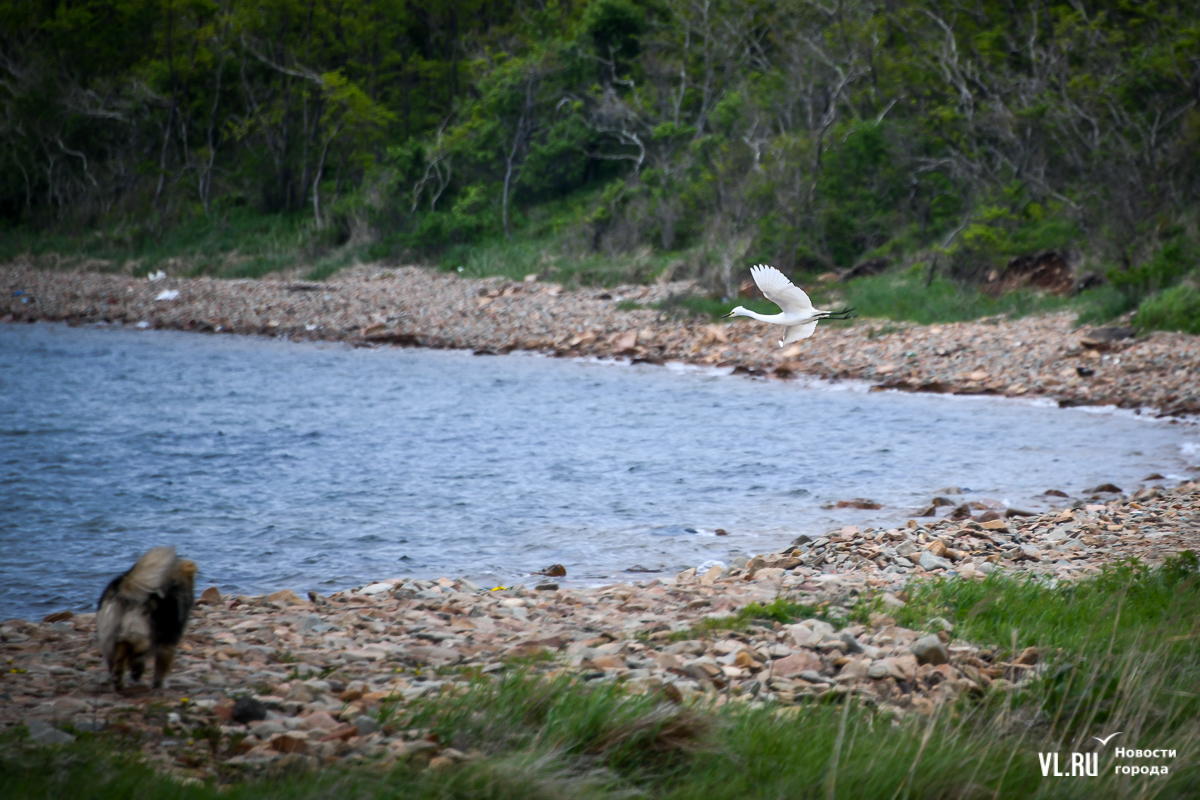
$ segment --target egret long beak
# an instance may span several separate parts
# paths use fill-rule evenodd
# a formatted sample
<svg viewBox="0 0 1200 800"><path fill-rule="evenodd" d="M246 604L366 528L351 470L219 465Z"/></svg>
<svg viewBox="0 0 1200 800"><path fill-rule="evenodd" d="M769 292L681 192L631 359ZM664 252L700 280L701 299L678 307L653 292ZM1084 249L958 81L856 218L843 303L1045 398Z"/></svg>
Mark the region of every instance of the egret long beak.
<svg viewBox="0 0 1200 800"><path fill-rule="evenodd" d="M722 318L728 318L733 317L734 313L731 309L731 311L721 317Z"/></svg>

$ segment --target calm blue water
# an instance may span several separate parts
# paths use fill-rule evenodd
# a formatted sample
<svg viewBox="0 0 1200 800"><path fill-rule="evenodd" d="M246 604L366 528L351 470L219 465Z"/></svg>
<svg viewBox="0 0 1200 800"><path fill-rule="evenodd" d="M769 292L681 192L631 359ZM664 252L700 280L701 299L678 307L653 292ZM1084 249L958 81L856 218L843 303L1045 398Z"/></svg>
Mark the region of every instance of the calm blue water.
<svg viewBox="0 0 1200 800"><path fill-rule="evenodd" d="M105 583L153 545L172 544L201 566L201 585L217 584L225 592L255 593L282 588L327 591L392 576L468 576L482 583L507 582L559 561L573 579L597 582L635 566L671 571L782 545L799 533L823 532L833 526L905 519L937 489L954 484L1016 505L1040 507L1033 496L1051 487L1073 491L1108 480L1129 489L1150 472L1183 473L1181 446L1197 438L1194 430L1122 416L1068 411L1013 402L826 389L649 366L633 367L522 356L488 358L453 352L298 344L264 339L40 324L0 326L0 619L92 605ZM881 511L828 511L820 503L861 496L887 504Z"/></svg>

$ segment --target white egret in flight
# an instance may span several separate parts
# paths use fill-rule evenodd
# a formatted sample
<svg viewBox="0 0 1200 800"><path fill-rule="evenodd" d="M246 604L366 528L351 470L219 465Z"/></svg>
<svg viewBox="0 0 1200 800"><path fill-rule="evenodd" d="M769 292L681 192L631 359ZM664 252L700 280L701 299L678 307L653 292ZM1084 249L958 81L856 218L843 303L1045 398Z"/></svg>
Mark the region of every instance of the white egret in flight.
<svg viewBox="0 0 1200 800"><path fill-rule="evenodd" d="M778 342L781 348L789 343L808 338L813 334L818 322L823 319L849 319L855 316L854 309L846 308L835 311L825 311L814 308L807 294L774 267L767 265L757 265L751 268L751 274L757 286L766 298L781 308L781 314L762 315L738 305L724 317L743 316L769 323L785 326L784 337Z"/></svg>

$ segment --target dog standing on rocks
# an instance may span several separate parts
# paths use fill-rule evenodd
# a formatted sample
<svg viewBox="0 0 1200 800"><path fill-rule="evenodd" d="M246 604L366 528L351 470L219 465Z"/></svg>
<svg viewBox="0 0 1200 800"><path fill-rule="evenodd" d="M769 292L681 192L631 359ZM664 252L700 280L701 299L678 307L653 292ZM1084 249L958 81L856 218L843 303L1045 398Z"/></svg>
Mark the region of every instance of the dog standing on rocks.
<svg viewBox="0 0 1200 800"><path fill-rule="evenodd" d="M160 688L173 663L176 647L186 627L194 601L194 581L197 570L194 561L178 559L174 547L157 547L146 552L132 568L111 582L101 595L96 620L99 647L107 660L116 690L123 688L124 673L128 669L133 681L139 681L145 670L147 658L152 652L155 658L153 688Z"/></svg>

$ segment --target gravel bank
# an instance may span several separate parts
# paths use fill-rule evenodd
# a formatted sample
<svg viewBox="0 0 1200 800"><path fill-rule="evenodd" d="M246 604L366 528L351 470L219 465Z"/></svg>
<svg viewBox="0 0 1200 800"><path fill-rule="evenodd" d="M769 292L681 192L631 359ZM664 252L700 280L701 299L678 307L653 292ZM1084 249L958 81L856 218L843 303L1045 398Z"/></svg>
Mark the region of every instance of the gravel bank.
<svg viewBox="0 0 1200 800"><path fill-rule="evenodd" d="M1148 487L1127 498L1087 498L1045 515L1005 517L989 509L969 518L961 505L947 518L890 530L843 529L728 568L715 567L698 577L692 569L670 579L583 589L562 588L549 579L534 589L487 590L463 580L386 580L326 597L283 591L260 597L223 597L212 587L201 598L165 690L151 694L143 685L115 694L94 642L95 615L60 612L36 624L13 619L0 624L0 654L8 663L0 683L0 729L24 723L38 743L65 743L82 730L131 739L151 761L182 777L209 779L236 769L305 768L343 760L379 763L415 758L437 767L476 756L441 744L425 730L396 728L379 710L430 695L461 690L472 677L521 667L591 681L618 681L634 692L659 692L665 702L746 703L783 713L821 697L853 695L900 715L930 713L941 699L1019 687L1043 668L1036 648L1006 656L994 649L956 640L948 623L926 632L899 628L887 613L912 577L950 573L972 581L993 570L1042 573L1048 580L1081 577L1117 559L1135 556L1150 564L1200 544L1200 482L1169 489ZM730 616L751 602L770 602L778 596L827 606L830 622L763 623L746 631L704 630L704 618ZM862 595L882 595L884 611L865 625L839 623L838 609L851 608Z"/></svg>
<svg viewBox="0 0 1200 800"><path fill-rule="evenodd" d="M357 267L320 284L275 280L166 279L154 282L121 275L39 270L24 264L0 266L0 321L60 320L75 323L113 322L155 328L279 336L297 340L343 340L367 346L400 345L473 349L486 354L520 349L546 351L565 356L623 357L657 363L667 360L734 367L737 371L783 379L803 375L829 379L857 379L900 390L1049 397L1064 405L1113 405L1171 415L1200 414L1200 337L1165 333L1117 339L1076 328L1069 314L927 326L865 319L848 328L821 327L813 338L780 351L777 331L752 321L717 324L675 319L655 309L620 310L619 303L656 304L691 289L687 283L564 292L559 285L498 279L469 280L420 268Z"/></svg>

